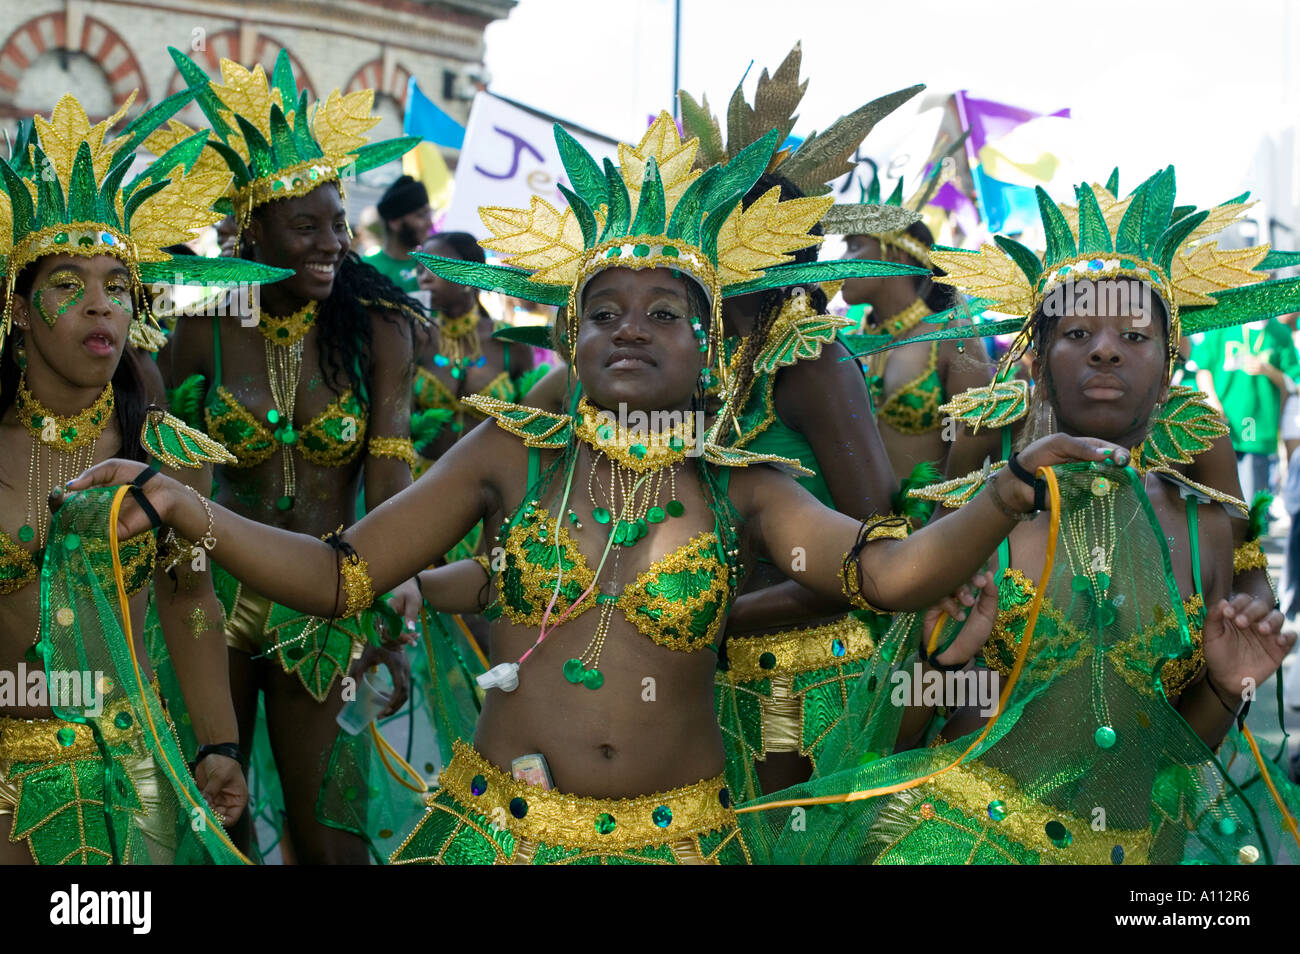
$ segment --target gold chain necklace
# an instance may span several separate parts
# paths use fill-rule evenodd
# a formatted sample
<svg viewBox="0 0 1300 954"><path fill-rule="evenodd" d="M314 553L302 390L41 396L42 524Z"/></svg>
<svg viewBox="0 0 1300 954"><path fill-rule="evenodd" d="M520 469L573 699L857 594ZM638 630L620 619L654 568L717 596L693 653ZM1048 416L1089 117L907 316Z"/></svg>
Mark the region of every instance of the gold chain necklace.
<svg viewBox="0 0 1300 954"><path fill-rule="evenodd" d="M897 340L910 331L925 318L933 313L919 297L893 317L882 322L881 326L892 339ZM882 390L885 370L892 351L884 351L870 356L868 363L874 377L880 379Z"/></svg>
<svg viewBox="0 0 1300 954"><path fill-rule="evenodd" d="M60 417L41 404L29 390L24 376L20 381L15 403L16 413L32 438L33 445L29 469L29 485L25 522L19 531L19 539L25 543L36 540L39 548L44 548L47 539L49 512L43 495L38 498L39 491L61 486L90 467L94 460L98 440L113 418L115 401L112 385L107 385L90 407L70 417Z"/></svg>
<svg viewBox="0 0 1300 954"><path fill-rule="evenodd" d="M282 494L275 504L280 511L287 511L293 507L296 489L296 476L293 447L299 437L294 426L297 390L300 381L305 334L313 327L318 303L313 301L283 320L264 313L257 327L263 335L268 379L274 406L266 415L274 430L274 436L282 445Z"/></svg>

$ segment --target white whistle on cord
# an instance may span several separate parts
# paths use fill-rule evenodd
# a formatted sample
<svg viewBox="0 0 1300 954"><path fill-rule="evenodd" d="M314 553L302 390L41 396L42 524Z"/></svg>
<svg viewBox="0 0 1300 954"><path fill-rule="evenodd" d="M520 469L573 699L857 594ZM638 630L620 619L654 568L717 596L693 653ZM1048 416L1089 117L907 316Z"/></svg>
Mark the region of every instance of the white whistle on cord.
<svg viewBox="0 0 1300 954"><path fill-rule="evenodd" d="M479 686L484 689L498 688L504 692L513 692L519 684L518 674L519 664L515 662L506 662L498 665L478 676L476 680Z"/></svg>

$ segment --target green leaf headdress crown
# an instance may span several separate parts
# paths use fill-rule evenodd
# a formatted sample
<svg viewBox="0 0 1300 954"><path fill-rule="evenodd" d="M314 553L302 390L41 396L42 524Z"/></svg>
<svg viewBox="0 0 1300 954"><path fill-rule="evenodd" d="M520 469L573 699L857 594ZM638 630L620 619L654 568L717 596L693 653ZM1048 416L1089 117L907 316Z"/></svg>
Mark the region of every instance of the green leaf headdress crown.
<svg viewBox="0 0 1300 954"><path fill-rule="evenodd" d="M5 298L0 330L0 349L11 329L13 285L25 266L46 255L115 256L125 263L131 272L135 315L130 331L131 343L156 351L165 339L149 310L145 283L197 284L274 281L291 273L244 260L172 256L164 248L194 239L194 231L221 219L211 206L228 186L230 175L223 169L204 168L199 161L206 135L194 135L163 144L153 137L157 128L192 98L195 91L187 88L143 112L114 138L107 135L133 101L134 93L116 114L92 126L82 105L69 93L60 99L48 120L41 116L21 125L9 159L0 161L0 251L5 277ZM127 176L142 145L158 157L128 182Z"/></svg>
<svg viewBox="0 0 1300 954"><path fill-rule="evenodd" d="M504 257L505 266L479 264L415 253L415 257L436 273L452 281L567 308L566 339L571 349L577 337L579 296L589 279L610 266L640 269L671 268L689 276L705 290L712 312L707 349L710 368L720 351L722 298L771 288L880 273L881 264L872 262L791 263L791 252L821 243L820 237L808 234L833 201L821 196L781 200L776 186L743 211L740 202L768 166L781 132L774 127L723 163L701 170L694 167L699 139L682 140L671 116L662 111L637 145L619 144L619 166L609 160L599 163L557 123L554 137L571 186L559 186L569 205L562 213L536 195L527 209L484 207L479 214L492 236L480 244ZM915 274L920 270L890 265L890 274Z"/></svg>
<svg viewBox="0 0 1300 954"><path fill-rule="evenodd" d="M232 188L217 208L234 216L241 233L254 208L271 201L305 195L327 182L339 182L400 157L420 142L418 137L404 137L371 143L365 133L382 120L371 114L374 92L368 89L342 94L336 89L309 109L306 90L299 91L286 50L278 54L270 84L260 63L251 71L228 59L221 59L222 84L210 84L204 70L177 49L168 49L184 80L199 88L196 98L216 138L209 143L233 174ZM181 139L193 131L173 121L171 134Z"/></svg>

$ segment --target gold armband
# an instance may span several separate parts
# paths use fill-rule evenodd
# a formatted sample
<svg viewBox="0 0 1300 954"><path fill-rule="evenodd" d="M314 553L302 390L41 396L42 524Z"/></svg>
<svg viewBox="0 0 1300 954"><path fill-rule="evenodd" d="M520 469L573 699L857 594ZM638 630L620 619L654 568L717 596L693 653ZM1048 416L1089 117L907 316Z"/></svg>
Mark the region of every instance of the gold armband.
<svg viewBox="0 0 1300 954"><path fill-rule="evenodd" d="M480 554L473 557L473 560L480 565L490 580L492 579L493 574L489 557Z"/></svg>
<svg viewBox="0 0 1300 954"><path fill-rule="evenodd" d="M367 561L362 558L351 545L342 539L343 529L341 525L338 530L321 536L323 540L336 550L339 560L339 571L346 602L342 618L351 618L369 608L376 598L369 572Z"/></svg>
<svg viewBox="0 0 1300 954"><path fill-rule="evenodd" d="M1236 548L1233 552L1233 566L1234 574L1255 569L1266 569L1268 564L1267 557L1263 552L1258 540L1251 540Z"/></svg>
<svg viewBox="0 0 1300 954"><path fill-rule="evenodd" d="M855 608L883 614L887 612L872 605L862 596L858 558L863 548L870 542L880 539L904 539L909 535L910 531L906 518L891 514L869 523L864 522L858 541L853 548L845 554L841 571L842 593Z"/></svg>
<svg viewBox="0 0 1300 954"><path fill-rule="evenodd" d="M394 458L405 462L413 469L419 461L412 442L409 438L385 437L371 437L368 443L368 453L372 456Z"/></svg>

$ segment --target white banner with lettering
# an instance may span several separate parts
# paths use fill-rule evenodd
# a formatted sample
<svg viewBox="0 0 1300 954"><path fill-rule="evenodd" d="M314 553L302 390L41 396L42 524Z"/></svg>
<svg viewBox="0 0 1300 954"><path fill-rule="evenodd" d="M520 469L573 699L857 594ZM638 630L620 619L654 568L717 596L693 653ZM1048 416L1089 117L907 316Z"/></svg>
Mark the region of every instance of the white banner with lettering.
<svg viewBox="0 0 1300 954"><path fill-rule="evenodd" d="M527 208L535 194L562 210L568 204L557 188L557 181L569 186L554 140L551 118L530 112L491 94L480 92L474 98L455 174L454 198L441 226L441 231L466 231L480 238L489 236L477 212L481 206ZM599 161L607 156L617 161L617 143L564 124L566 129Z"/></svg>

